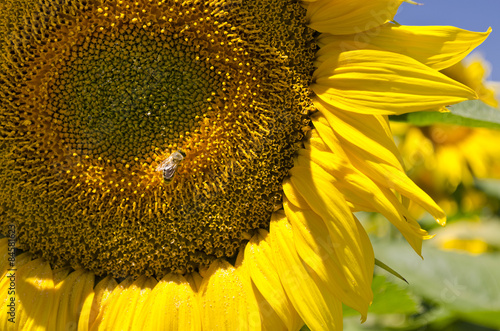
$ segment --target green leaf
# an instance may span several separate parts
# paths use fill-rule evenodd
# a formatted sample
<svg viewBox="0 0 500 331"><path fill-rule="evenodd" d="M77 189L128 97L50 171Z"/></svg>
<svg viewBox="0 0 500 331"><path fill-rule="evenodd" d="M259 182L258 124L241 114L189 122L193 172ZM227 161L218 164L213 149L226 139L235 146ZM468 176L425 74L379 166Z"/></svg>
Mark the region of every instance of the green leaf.
<svg viewBox="0 0 500 331"><path fill-rule="evenodd" d="M496 253L477 255L473 255L444 251L425 245L423 253L425 260L420 259L405 242L374 242L374 248L377 256L396 268L410 283L410 288L413 292L442 307L451 312L455 313L456 317L476 323L481 323L486 326L500 328L500 319L490 319L482 321L477 314L482 314L489 316L496 314L500 317L500 254Z"/></svg>
<svg viewBox="0 0 500 331"><path fill-rule="evenodd" d="M374 299L372 304L369 309L369 314L412 314L417 312L418 305L406 288L409 286L405 285L399 285L388 281L386 277L382 275L375 275L372 284L372 290L374 294ZM344 317L358 315L360 314L350 307L344 306Z"/></svg>
<svg viewBox="0 0 500 331"><path fill-rule="evenodd" d="M466 118L498 124L500 124L500 110L490 106L479 100L471 100L459 103L449 107L452 114Z"/></svg>
<svg viewBox="0 0 500 331"><path fill-rule="evenodd" d="M375 258L375 265L385 270L391 274L395 276L405 282L408 283L406 279L393 269L381 261Z"/></svg>
<svg viewBox="0 0 500 331"><path fill-rule="evenodd" d="M435 124L445 124L458 125L470 127L479 127L500 130L500 110L487 105L481 101L477 100L465 101L449 107L450 111L449 113L445 113L434 111L415 112L396 116L389 116L390 120L394 121L405 122L418 126L427 126Z"/></svg>

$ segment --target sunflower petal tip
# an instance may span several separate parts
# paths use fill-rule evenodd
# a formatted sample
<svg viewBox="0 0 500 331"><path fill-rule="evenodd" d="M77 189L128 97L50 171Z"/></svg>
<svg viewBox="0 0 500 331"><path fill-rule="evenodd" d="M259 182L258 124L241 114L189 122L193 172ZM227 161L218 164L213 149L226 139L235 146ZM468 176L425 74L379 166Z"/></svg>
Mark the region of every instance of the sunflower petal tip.
<svg viewBox="0 0 500 331"><path fill-rule="evenodd" d="M424 5L423 3L419 3L411 0L404 0L404 2L406 2L410 4L417 5Z"/></svg>

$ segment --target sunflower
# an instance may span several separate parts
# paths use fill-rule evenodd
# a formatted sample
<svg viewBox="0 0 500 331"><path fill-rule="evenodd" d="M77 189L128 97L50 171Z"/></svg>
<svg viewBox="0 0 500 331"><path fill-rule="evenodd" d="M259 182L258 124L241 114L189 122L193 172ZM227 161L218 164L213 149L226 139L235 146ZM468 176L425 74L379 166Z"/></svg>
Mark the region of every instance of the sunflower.
<svg viewBox="0 0 500 331"><path fill-rule="evenodd" d="M364 321L373 296L370 287L375 258L368 236L353 212L363 210L380 212L399 229L418 254L427 234L405 208L407 199L415 200L443 225L446 217L437 205L405 175L388 123L387 115L438 108L476 97L475 91L437 72L459 61L489 35L447 27L409 27L390 23L402 1L388 1L200 0L151 1L101 0L5 1L0 4L1 87L0 200L2 239L1 328L64 330L190 329L194 330L297 329L306 324L313 330L342 329L342 303L359 311Z"/></svg>

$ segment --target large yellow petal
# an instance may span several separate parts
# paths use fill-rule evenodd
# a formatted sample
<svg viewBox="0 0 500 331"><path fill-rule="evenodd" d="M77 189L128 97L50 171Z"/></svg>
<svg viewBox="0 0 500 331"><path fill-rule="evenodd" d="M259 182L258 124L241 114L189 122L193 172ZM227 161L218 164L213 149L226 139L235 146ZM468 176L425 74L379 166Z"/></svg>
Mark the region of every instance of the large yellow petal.
<svg viewBox="0 0 500 331"><path fill-rule="evenodd" d="M322 62L335 54L340 49L344 50L375 49L384 50L406 55L436 70L441 70L451 66L460 61L485 40L491 32L491 27L485 32L477 32L469 31L450 26L405 26L388 23L374 29L355 34L338 36L323 34L319 37L320 50L316 53L318 62Z"/></svg>
<svg viewBox="0 0 500 331"><path fill-rule="evenodd" d="M337 35L357 33L374 28L392 20L403 0L374 0L370 1L358 0L338 0L334 1L328 0L322 0L309 4L307 7L306 17L310 23L309 27L319 32Z"/></svg>
<svg viewBox="0 0 500 331"><path fill-rule="evenodd" d="M322 101L342 110L368 114L399 114L430 109L463 101L477 98L476 93L465 85L461 84L409 57L391 52L376 50L357 50L344 52L338 51L322 63L313 74L314 83L310 87Z"/></svg>
<svg viewBox="0 0 500 331"><path fill-rule="evenodd" d="M313 269L322 283L324 287L328 288L331 294L336 296L345 304L359 311L365 320L371 298L364 297L363 293L359 293L359 287L354 283L347 280L342 270L342 266L337 254L344 254L341 250L336 249L336 245L329 235L328 230L322 219L315 213L311 210L302 210L290 203L285 198L284 205L284 209L287 217L292 225L295 245L301 259Z"/></svg>
<svg viewBox="0 0 500 331"><path fill-rule="evenodd" d="M89 294L85 299L82 307L80 316L78 322L78 331L87 331L89 330L91 325L90 321L90 317L92 312L92 304L94 300L95 296L95 292L92 290Z"/></svg>
<svg viewBox="0 0 500 331"><path fill-rule="evenodd" d="M261 327L263 331L274 331L299 330L303 325L303 323L295 328L291 329L287 327L283 321L270 304L261 293L252 281L252 287L254 291L259 308L258 308L261 313L261 319L262 323Z"/></svg>
<svg viewBox="0 0 500 331"><path fill-rule="evenodd" d="M99 315L102 319L102 313L106 308L112 293L118 285L114 278L107 276L98 283L94 289L94 297L91 306L89 317L89 325L92 330L93 325Z"/></svg>
<svg viewBox="0 0 500 331"><path fill-rule="evenodd" d="M1 274L0 283L0 330L15 330L18 324L17 322L17 307L9 303L13 300L16 300L15 285L15 277L6 277L12 270L8 269L19 269L27 263L31 261L32 256L31 253L23 253L14 257L9 254L7 242L7 238L2 238L0 241L0 254L2 254L0 258L0 276ZM11 262L14 263L14 268L12 267ZM9 261L10 257L13 259Z"/></svg>
<svg viewBox="0 0 500 331"><path fill-rule="evenodd" d="M78 325L79 317L86 299L88 297L93 295L94 275L92 272L88 272L83 269L80 269L73 272L56 286L56 297L51 319L48 329L63 330L76 330Z"/></svg>
<svg viewBox="0 0 500 331"><path fill-rule="evenodd" d="M352 151L348 152L353 165L369 177L380 185L393 189L400 193L419 205L430 213L436 220L439 224L444 225L446 222L446 216L440 207L423 191L402 171L393 167L390 165L380 163L378 160L374 160L373 156L361 149L356 149L352 147Z"/></svg>
<svg viewBox="0 0 500 331"><path fill-rule="evenodd" d="M338 162L335 154L311 149L310 150L299 150L299 160L303 158L311 160L332 175L332 182L345 196L347 201L353 205L355 211L367 211L378 212L384 215L393 224L397 227L417 253L421 254L422 240L429 238L428 233L419 226L418 222L413 218L408 210L393 192L388 188L378 185L365 175L358 170L354 168Z"/></svg>
<svg viewBox="0 0 500 331"><path fill-rule="evenodd" d="M188 280L181 275L171 274L167 274L154 288L148 298L143 308L139 318L133 328L137 330L183 330L190 331L201 330L201 325L199 304L197 296Z"/></svg>
<svg viewBox="0 0 500 331"><path fill-rule="evenodd" d="M261 294L269 304L274 312L278 315L286 326L288 330L294 330L302 324L301 320L293 306L290 302L281 284L274 260L272 250L268 242L269 236L267 231L260 229L251 239L245 247L245 261L248 265L248 269L253 282ZM267 319L266 312L261 310L264 325Z"/></svg>
<svg viewBox="0 0 500 331"><path fill-rule="evenodd" d="M316 122L318 117L322 115L326 118L333 131L344 140L356 145L375 155L382 162L387 163L399 169L403 169L399 151L395 144L390 130L388 121L385 116L377 115L355 114L344 112L318 99L313 100L320 113L312 117L313 122Z"/></svg>
<svg viewBox="0 0 500 331"><path fill-rule="evenodd" d="M118 285L113 291L108 299L106 307L100 314L92 327L92 330L128 330L136 323L143 306L151 292L152 288L156 285L157 281L150 277L142 276L133 282L129 278Z"/></svg>
<svg viewBox="0 0 500 331"><path fill-rule="evenodd" d="M342 307L340 301L329 293L323 292L300 258L295 247L292 227L283 213L277 212L272 215L270 230L271 245L275 257L275 261L281 282L288 296L299 314L310 329L315 330L342 330Z"/></svg>
<svg viewBox="0 0 500 331"><path fill-rule="evenodd" d="M224 260L216 260L211 265L204 276L200 289L201 301L201 311L203 329L210 330L226 330L230 331L235 330L260 330L261 324L258 308L251 284L250 277L242 274L246 270L240 270L244 268L236 268Z"/></svg>
<svg viewBox="0 0 500 331"><path fill-rule="evenodd" d="M374 262L372 258L373 254L371 247L369 251L363 251L362 241L364 237L359 232L352 214L347 205L343 196L332 183L331 175L315 164L311 163L310 167L298 166L291 169L291 180L293 184L307 202L313 211L321 217L325 223L331 236L339 250L343 252L339 257L343 270L344 275L348 280L356 283L364 297L371 298L371 284Z"/></svg>
<svg viewBox="0 0 500 331"><path fill-rule="evenodd" d="M52 308L54 304L55 294L55 290L52 271L50 265L42 259L37 259L27 263L21 267L15 272L16 286L16 321L17 327L21 330L45 330L51 316Z"/></svg>

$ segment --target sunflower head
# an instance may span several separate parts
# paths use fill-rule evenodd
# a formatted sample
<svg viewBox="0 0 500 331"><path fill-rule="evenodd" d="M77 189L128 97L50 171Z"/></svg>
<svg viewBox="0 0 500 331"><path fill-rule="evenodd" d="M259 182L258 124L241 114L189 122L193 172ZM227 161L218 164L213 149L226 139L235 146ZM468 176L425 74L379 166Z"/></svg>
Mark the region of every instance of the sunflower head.
<svg viewBox="0 0 500 331"><path fill-rule="evenodd" d="M214 259L233 256L244 240L256 229L268 227L271 213L282 203L281 183L293 165L292 156L308 128L307 115L312 106L305 86L310 85L314 47L312 30L304 28L304 9L295 2L283 7L268 1L272 14L262 23L251 18L266 15L258 3L236 6L232 1L165 1L109 2L79 1L58 5L51 3L27 3L7 2L7 11L31 8L33 15L16 25L3 22L12 38L1 46L8 56L2 58L1 97L7 101L2 110L1 196L3 228L13 221L19 225L19 246L44 257L56 266L85 267L99 274L128 275L163 275L169 272L186 273L210 264ZM272 25L279 34L258 33ZM178 150L183 150L182 162L172 162ZM283 15L290 17L286 22L280 21Z"/></svg>

